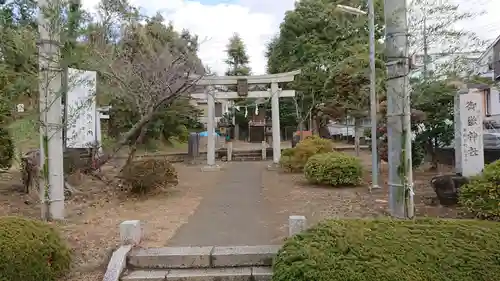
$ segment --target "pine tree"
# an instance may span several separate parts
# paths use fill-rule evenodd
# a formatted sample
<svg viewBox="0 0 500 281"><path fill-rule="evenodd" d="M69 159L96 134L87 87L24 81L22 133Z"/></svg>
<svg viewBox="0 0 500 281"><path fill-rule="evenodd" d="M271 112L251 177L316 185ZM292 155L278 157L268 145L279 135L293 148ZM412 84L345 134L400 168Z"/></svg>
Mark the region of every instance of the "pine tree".
<svg viewBox="0 0 500 281"><path fill-rule="evenodd" d="M242 39L236 32L229 40L226 51L227 55L226 64L228 65L228 69L225 75L228 76L242 76L249 75L251 71L250 67L248 65L249 61L249 57L246 52L246 48Z"/></svg>

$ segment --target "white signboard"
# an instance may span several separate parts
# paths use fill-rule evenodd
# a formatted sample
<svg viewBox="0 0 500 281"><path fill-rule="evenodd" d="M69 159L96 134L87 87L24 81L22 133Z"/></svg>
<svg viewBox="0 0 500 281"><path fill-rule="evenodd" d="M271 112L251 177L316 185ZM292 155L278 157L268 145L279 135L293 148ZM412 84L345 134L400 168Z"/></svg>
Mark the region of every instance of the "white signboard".
<svg viewBox="0 0 500 281"><path fill-rule="evenodd" d="M483 127L483 97L482 93L474 90L469 90L469 93L465 94L460 94L459 98L460 112L460 116L459 120L460 124L460 139L461 145L459 159L457 159L460 163L462 175L467 177L474 176L482 172L484 165Z"/></svg>
<svg viewBox="0 0 500 281"><path fill-rule="evenodd" d="M18 104L17 107L17 112L19 113L23 113L25 110L24 104Z"/></svg>
<svg viewBox="0 0 500 281"><path fill-rule="evenodd" d="M95 97L96 89L96 72L92 71L84 71L70 68L68 71L68 83L67 106L67 136L67 147L72 148L87 148L95 145L97 141L96 125L98 114L96 114L96 101Z"/></svg>

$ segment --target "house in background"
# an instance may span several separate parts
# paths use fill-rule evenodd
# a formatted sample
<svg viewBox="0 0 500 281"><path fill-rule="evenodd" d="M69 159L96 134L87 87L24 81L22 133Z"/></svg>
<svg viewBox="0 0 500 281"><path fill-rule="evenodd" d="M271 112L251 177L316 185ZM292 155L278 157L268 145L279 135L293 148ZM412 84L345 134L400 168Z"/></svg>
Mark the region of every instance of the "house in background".
<svg viewBox="0 0 500 281"><path fill-rule="evenodd" d="M476 63L475 73L480 76L487 78L490 78L495 81L500 81L500 35L482 54L478 59Z"/></svg>
<svg viewBox="0 0 500 281"><path fill-rule="evenodd" d="M500 35L481 55L476 62L475 73L476 74L482 77L490 79L497 82L500 81ZM484 94L483 98L484 102L483 104L484 108L485 116L500 123L500 93L496 87L484 87L480 89Z"/></svg>

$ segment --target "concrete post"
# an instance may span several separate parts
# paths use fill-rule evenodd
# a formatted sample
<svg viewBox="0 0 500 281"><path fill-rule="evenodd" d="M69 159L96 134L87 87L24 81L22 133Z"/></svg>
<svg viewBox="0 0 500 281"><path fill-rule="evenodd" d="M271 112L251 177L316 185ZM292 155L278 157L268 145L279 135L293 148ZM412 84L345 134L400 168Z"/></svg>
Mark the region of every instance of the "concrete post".
<svg viewBox="0 0 500 281"><path fill-rule="evenodd" d="M307 220L305 216L299 216L291 215L293 216L289 216L289 236L292 236L302 232L306 230L307 228Z"/></svg>
<svg viewBox="0 0 500 281"><path fill-rule="evenodd" d="M271 85L271 96L272 118L272 136L273 158L273 164L279 164L281 154L280 141L281 143L280 132L279 106L279 98L280 90L278 87L278 83L274 82Z"/></svg>
<svg viewBox="0 0 500 281"><path fill-rule="evenodd" d="M126 220L128 221L123 221L120 225L120 240L123 245L127 245L131 244L134 245L138 245L140 242L142 238L142 229L141 222L138 220Z"/></svg>
<svg viewBox="0 0 500 281"><path fill-rule="evenodd" d="M232 142L228 142L226 143L227 149L227 160L228 162L232 161L233 148L233 144Z"/></svg>
<svg viewBox="0 0 500 281"><path fill-rule="evenodd" d="M207 142L207 166L215 166L215 105L214 90L210 87L206 87L208 113L207 130L208 139Z"/></svg>
<svg viewBox="0 0 500 281"><path fill-rule="evenodd" d="M47 204L49 214L51 219L60 220L64 219L65 211L63 162L63 151L64 143L62 131L63 130L62 117L63 112L61 95L62 81L59 59L60 55L59 38L60 27L59 23L50 18L46 18L45 9L53 9L57 7L54 2L49 4L49 0L42 0L37 2L40 9L38 17L39 43L39 87L40 99L39 103L41 128L40 129L40 163L48 169L48 177L44 176L40 177L40 196L42 208L42 218L47 220ZM46 185L49 190L49 202L47 202L45 192Z"/></svg>
<svg viewBox="0 0 500 281"><path fill-rule="evenodd" d="M409 83L408 76L409 71L408 54L408 46L407 5L406 1L394 0L384 0L384 10L386 27L385 46L385 52L387 59L387 130L388 136L389 186L390 212L393 217L402 218L412 218L414 215L414 201L413 180L411 156L410 92L408 88Z"/></svg>

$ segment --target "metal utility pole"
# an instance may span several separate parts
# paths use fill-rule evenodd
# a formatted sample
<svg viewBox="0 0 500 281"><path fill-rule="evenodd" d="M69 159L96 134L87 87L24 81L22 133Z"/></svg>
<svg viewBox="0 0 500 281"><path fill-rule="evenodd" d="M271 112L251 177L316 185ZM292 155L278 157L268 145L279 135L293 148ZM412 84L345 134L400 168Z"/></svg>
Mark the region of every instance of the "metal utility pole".
<svg viewBox="0 0 500 281"><path fill-rule="evenodd" d="M408 45L407 8L406 1L396 0L384 0L386 32L386 45L387 67L388 74L387 83L387 102L388 106L387 110L388 142L390 207L391 215L398 218L412 218L414 214L411 146L410 99L408 74L409 70Z"/></svg>
<svg viewBox="0 0 500 281"><path fill-rule="evenodd" d="M379 189L378 180L378 176L379 170L378 163L378 152L377 145L378 147L377 128L377 108L378 102L376 90L376 76L375 53L375 21L374 0L368 0L369 18L369 37L370 59L370 108L371 124L371 128L372 160L372 182L371 189Z"/></svg>
<svg viewBox="0 0 500 281"><path fill-rule="evenodd" d="M378 102L376 91L376 68L375 61L376 63L375 50L376 45L375 36L375 19L374 0L367 0L368 1L369 33L369 45L370 53L369 57L370 63L370 110L371 128L372 160L372 184L369 190L381 188L378 184L379 163L378 158L377 122ZM366 15L365 11L349 6L341 5L337 5L337 9L355 15ZM359 155L358 150L355 154ZM358 149L359 145L356 146Z"/></svg>
<svg viewBox="0 0 500 281"><path fill-rule="evenodd" d="M46 13L47 10L53 10L58 8L59 1L50 2L47 0L38 0L39 13L38 18L39 42L39 91L40 99L39 103L40 113L40 139L41 143L40 152L40 162L42 170L42 175L40 178L40 197L42 205L42 219L64 219L64 187L63 164L63 152L61 91L61 71L59 63L60 54L59 43L59 37L60 23L59 19L55 19L47 18L46 15L55 13Z"/></svg>

